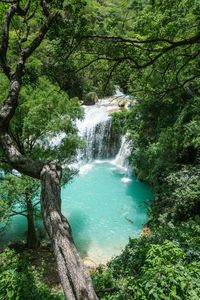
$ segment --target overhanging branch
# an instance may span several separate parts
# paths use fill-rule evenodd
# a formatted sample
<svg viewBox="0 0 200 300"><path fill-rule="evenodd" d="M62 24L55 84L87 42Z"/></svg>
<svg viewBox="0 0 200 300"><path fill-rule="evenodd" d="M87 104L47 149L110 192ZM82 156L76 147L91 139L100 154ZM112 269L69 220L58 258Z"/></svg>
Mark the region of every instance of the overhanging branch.
<svg viewBox="0 0 200 300"><path fill-rule="evenodd" d="M143 44L166 43L171 45L167 47L169 47L173 46L174 47L178 47L178 46L191 44L198 43L200 42L200 33L196 34L196 35L189 38L177 41L173 41L168 39L162 38L150 39L142 40L129 38L125 38L118 36L113 36L95 35L91 35L81 36L82 39L96 39L107 40L115 42L119 42L133 44ZM164 51L166 47L162 47L164 48L160 48L160 51Z"/></svg>
<svg viewBox="0 0 200 300"><path fill-rule="evenodd" d="M40 179L40 174L43 167L46 162L40 161L34 161L31 159L22 155L15 146L10 136L7 132L0 132L0 140L2 148L9 162L9 164L19 172L34 178Z"/></svg>

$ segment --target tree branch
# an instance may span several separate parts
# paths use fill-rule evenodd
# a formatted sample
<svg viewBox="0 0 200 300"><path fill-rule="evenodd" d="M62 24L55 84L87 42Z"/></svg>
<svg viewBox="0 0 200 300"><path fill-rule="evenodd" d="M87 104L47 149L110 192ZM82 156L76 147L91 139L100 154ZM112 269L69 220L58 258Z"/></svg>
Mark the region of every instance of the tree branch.
<svg viewBox="0 0 200 300"><path fill-rule="evenodd" d="M20 88L20 82L14 78L10 83L10 85L8 95L1 108L0 109L0 129L4 129L9 127L9 123L14 114L18 104L18 99Z"/></svg>
<svg viewBox="0 0 200 300"><path fill-rule="evenodd" d="M0 134L0 140L2 148L11 166L19 172L34 178L40 179L40 174L43 167L46 162L40 161L34 161L31 159L22 155L17 149L13 143L13 142L10 136L7 132L1 131Z"/></svg>
<svg viewBox="0 0 200 300"><path fill-rule="evenodd" d="M190 61L194 59L200 54L200 50L194 55L189 57L183 65L181 66L176 74L176 80L178 84L180 84L179 81L179 79L178 78L182 70L188 65Z"/></svg>
<svg viewBox="0 0 200 300"><path fill-rule="evenodd" d="M97 35L93 35L81 36L81 38L86 39L95 39L108 40L116 42L128 43L133 44L143 44L150 43L148 44L155 43L167 43L174 47L178 47L178 46L191 44L198 43L200 42L200 33L198 33L198 34L192 37L178 41L173 41L168 39L162 38L151 39L143 40L129 38L125 38L118 36L111 36ZM165 47L164 47L160 49L162 50L161 51L165 49Z"/></svg>
<svg viewBox="0 0 200 300"><path fill-rule="evenodd" d="M159 39L144 40L140 40L128 39L120 37L108 36L102 36L98 35L92 36L84 36L81 38L96 39L100 39L112 41L116 43L120 42L123 43L128 43L132 45L134 47L138 48L138 44L151 43L158 43L162 42L170 44L169 46L164 46L166 47L147 49L139 47L141 50L151 52L155 52L159 53L144 63L138 63L134 58L129 55L130 56L111 57L107 57L107 59L115 61L120 61L122 62L127 61L132 62L134 63L132 67L138 69L142 69L154 64L159 58L168 52L179 47L184 46L196 44L200 43L200 33L198 33L198 34L192 37L185 39L177 41L171 41L167 39L157 38Z"/></svg>
<svg viewBox="0 0 200 300"><path fill-rule="evenodd" d="M47 18L44 23L41 27L37 35L28 47L22 50L17 66L16 73L20 76L24 75L23 74L23 69L26 61L31 55L40 45L44 37L48 31L50 27L51 24L55 18L56 15L54 14L50 15Z"/></svg>
<svg viewBox="0 0 200 300"><path fill-rule="evenodd" d="M16 215L21 215L25 217L27 217L27 215L22 212L17 212L13 210L12 209L12 214L10 214L10 217L12 217ZM25 211L24 210L24 212L25 212Z"/></svg>
<svg viewBox="0 0 200 300"><path fill-rule="evenodd" d="M112 287L114 288L106 288L101 290L97 290L96 292L98 296L100 294L103 293L114 293L119 291L121 290L117 287Z"/></svg>
<svg viewBox="0 0 200 300"><path fill-rule="evenodd" d="M26 16L27 12L28 13L30 6L31 0L27 0L23 10L20 6L20 4L18 0L17 3L17 11L18 15L22 16Z"/></svg>
<svg viewBox="0 0 200 300"><path fill-rule="evenodd" d="M49 17L50 13L48 8L46 0L40 0L41 5L43 10L43 14L47 17Z"/></svg>
<svg viewBox="0 0 200 300"><path fill-rule="evenodd" d="M109 60L109 58L105 57L98 57L94 59L89 62L85 65L71 72L73 73L77 73L82 70L89 66L95 62L99 61L100 60Z"/></svg>
<svg viewBox="0 0 200 300"><path fill-rule="evenodd" d="M108 40L116 42L119 42L133 44L153 43L160 42L171 44L175 43L174 42L170 40L162 38L153 39L149 40L141 40L133 38L125 38L118 36L113 36L95 35L86 35L84 36L80 36L84 39L95 39Z"/></svg>
<svg viewBox="0 0 200 300"><path fill-rule="evenodd" d="M18 105L18 101L19 93L21 85L21 80L24 74L24 69L25 63L28 57L38 48L41 43L51 24L55 17L55 14L49 15L46 19L44 23L41 27L37 35L36 36L27 48L21 50L21 51L15 72L11 72L11 70L7 63L7 57L6 57L8 46L9 32L9 28L11 20L14 15L18 9L18 5L16 4L11 6L8 11L5 19L3 33L2 41L2 45L0 51L0 58L0 62L4 72L10 80L10 87L7 99L4 101L3 105L0 110L0 128L7 128L10 121L13 116ZM31 1L27 1L25 8L27 12Z"/></svg>
<svg viewBox="0 0 200 300"><path fill-rule="evenodd" d="M9 42L9 34L10 24L13 17L17 11L17 4L13 4L8 10L4 19L3 24L3 28L1 44L0 51L0 65L2 68L6 76L10 79L11 77L11 69L8 63L7 58L7 53Z"/></svg>
<svg viewBox="0 0 200 300"><path fill-rule="evenodd" d="M35 207L39 204L40 204L40 201L39 201L32 206Z"/></svg>

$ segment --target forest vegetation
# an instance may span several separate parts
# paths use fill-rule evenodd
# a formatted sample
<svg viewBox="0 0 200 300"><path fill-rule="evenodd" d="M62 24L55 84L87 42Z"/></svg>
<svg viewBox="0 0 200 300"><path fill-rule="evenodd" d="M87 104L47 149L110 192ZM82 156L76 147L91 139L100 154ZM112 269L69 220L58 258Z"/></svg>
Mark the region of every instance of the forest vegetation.
<svg viewBox="0 0 200 300"><path fill-rule="evenodd" d="M200 299L200 106L200 0L192 0L127 0L123 1L113 0L65 0L61 1L53 0L1 0L0 5L0 169L0 221L7 222L14 214L23 214L28 220L27 246L37 252L40 243L37 236L34 221L39 214L43 220L50 240L63 290L54 291L43 281L44 263L37 268L29 263L28 256L8 248L0 253L0 299L117 299L121 300L142 299L167 299L196 300ZM127 133L133 144L130 163L138 178L151 186L155 194L155 199L149 209L148 234L144 234L136 239L131 239L120 255L110 261L107 267L100 267L90 273L84 265L74 245L68 220L61 213L60 187L74 175L74 171L60 167L72 162L79 148L83 147L74 121L83 117L80 100L90 98L91 92L100 97L114 94L116 84L131 96L134 103L130 109L113 114L113 126L115 131L122 134ZM51 138L62 132L66 133L59 145L52 145ZM41 211L37 205L40 200Z"/></svg>

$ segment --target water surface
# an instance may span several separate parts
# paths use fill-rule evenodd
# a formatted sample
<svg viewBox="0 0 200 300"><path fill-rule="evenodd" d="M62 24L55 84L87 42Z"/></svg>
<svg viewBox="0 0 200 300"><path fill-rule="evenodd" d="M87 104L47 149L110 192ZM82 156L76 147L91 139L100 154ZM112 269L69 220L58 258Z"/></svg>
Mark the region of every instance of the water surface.
<svg viewBox="0 0 200 300"><path fill-rule="evenodd" d="M68 218L71 225L76 245L83 256L88 256L94 261L104 263L113 256L120 253L121 249L127 244L129 237L137 237L147 220L147 216L148 202L154 198L150 188L137 180L136 177L126 178L115 166L110 163L95 163L86 165L81 171L80 175L76 176L62 191L62 208L63 212Z"/></svg>
<svg viewBox="0 0 200 300"><path fill-rule="evenodd" d="M128 241L129 237L137 237L147 220L148 201L153 199L153 195L150 188L137 180L134 176L130 177L125 177L116 166L111 163L113 161L107 162L98 161L93 163L82 166L78 175L68 184L62 190L62 212L68 218L71 225L75 242L82 255L88 257L97 263L104 263L109 260L112 256L119 254ZM0 247L4 246L10 242L18 241L25 238L27 229L26 218L22 216L16 216L11 219L5 233L0 241Z"/></svg>

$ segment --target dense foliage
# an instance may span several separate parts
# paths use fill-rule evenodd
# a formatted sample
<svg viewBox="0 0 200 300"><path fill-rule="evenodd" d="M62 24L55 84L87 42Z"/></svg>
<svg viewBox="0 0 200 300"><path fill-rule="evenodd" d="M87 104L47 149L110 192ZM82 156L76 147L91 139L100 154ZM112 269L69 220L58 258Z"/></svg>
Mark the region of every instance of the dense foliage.
<svg viewBox="0 0 200 300"><path fill-rule="evenodd" d="M149 224L153 232L148 236L137 239L131 239L122 254L110 262L106 270L100 268L94 275L94 280L101 299L200 299L200 282L199 264L200 258L199 233L200 192L199 177L200 147L199 140L200 136L199 109L200 105L199 56L197 45L178 47L166 52L159 52L165 44L165 40L180 40L196 34L199 22L199 18L196 13L196 9L199 5L198 1L191 3L191 1L146 1L142 3L138 1L131 2L135 10L130 12L135 20L131 20L132 32L144 37L149 40L154 39L156 42L144 44L146 49L135 48L131 45L123 44L123 51L130 50L125 54L129 56L129 60L125 59L117 69L116 79L121 85L133 98L133 106L130 111L113 114L114 128L122 133L128 132L133 145L130 161L138 177L152 186L155 192L155 200L149 210ZM132 61L133 50L136 63ZM123 59L124 55L121 48L120 54ZM139 67L146 64L150 64L145 68ZM158 39L164 39L161 44ZM154 64L150 63L155 59Z"/></svg>
<svg viewBox="0 0 200 300"><path fill-rule="evenodd" d="M165 223L169 221L177 222L185 221L199 213L200 209L199 194L199 156L200 146L199 142L200 132L199 114L200 100L199 89L200 85L198 67L199 69L199 52L196 44L179 47L161 52L159 58L151 65L136 71L127 70L126 75L129 92L134 96L134 108L129 112L114 115L115 127L124 131L128 130L133 143L133 151L130 159L134 169L139 178L153 186L156 193L156 200L152 207L150 216L152 221ZM196 34L199 21L196 10L199 4L197 0L192 6L190 1L175 1L171 3L167 1L148 1L139 7L133 23L134 28L138 33L155 41L147 52L143 51L144 61L148 62L157 57L155 53L159 53L159 49L165 42L159 44L159 39L174 40L182 39Z"/></svg>
<svg viewBox="0 0 200 300"><path fill-rule="evenodd" d="M136 239L131 239L122 254L110 262L107 269L98 269L93 275L93 280L100 297L104 299L185 299L198 300L200 296L200 264L200 232L198 215L200 210L200 119L199 27L200 23L199 13L200 5L199 1L184 0L172 1L167 0L123 1L120 5L118 0L100 1L78 1L72 0L60 2L54 1L59 16L38 50L30 58L27 64L20 94L20 104L10 125L9 132L21 153L34 159L45 159L62 163L70 163L76 155L77 148L83 146L77 135L75 120L83 116L78 99L90 99L91 95L100 96L113 94L115 83L134 98L131 111L114 114L113 119L114 129L123 133L128 132L133 145L130 161L139 179L151 185L155 192L155 200L149 211L149 223L153 234ZM13 252L7 250L0 256L0 299L60 299L53 295L42 282L42 275ZM23 195L28 183L19 178L15 179L9 174L8 181L1 182L1 220L11 215L16 204L23 209L26 205ZM9 54L10 64L14 67L21 45L17 42L24 39L23 35L27 26L15 17L11 25ZM34 36L43 19L41 10L36 8L35 17L30 23L30 37ZM8 79L0 72L1 79L0 92L0 102L3 103L8 86ZM4 172L11 172L10 168L0 152L0 165ZM1 22L8 4L0 3L0 18ZM62 133L61 144L56 143L56 137ZM15 188L6 188L9 181ZM67 170L66 181L71 177ZM33 4L31 11L35 9ZM28 44L27 39L23 43Z"/></svg>
<svg viewBox="0 0 200 300"><path fill-rule="evenodd" d="M176 299L195 299L199 299L200 295L200 289L199 280L200 274L199 270L200 250L200 224L199 219L179 226L178 232L176 227L172 225L168 225L163 228L159 228L150 235L145 236L138 239L131 239L123 251L121 255L113 259L108 265L108 269L99 268L93 275L93 279L101 299ZM113 294L106 294L105 289L113 287Z"/></svg>
<svg viewBox="0 0 200 300"><path fill-rule="evenodd" d="M14 250L7 249L2 253L0 255L0 299L3 300L27 300L25 299L35 300L39 299L46 300L50 299L55 300L59 300L64 299L61 293L51 293L48 287L43 281L44 265L37 269L33 266L28 263L28 257L22 257L18 254L16 254Z"/></svg>

